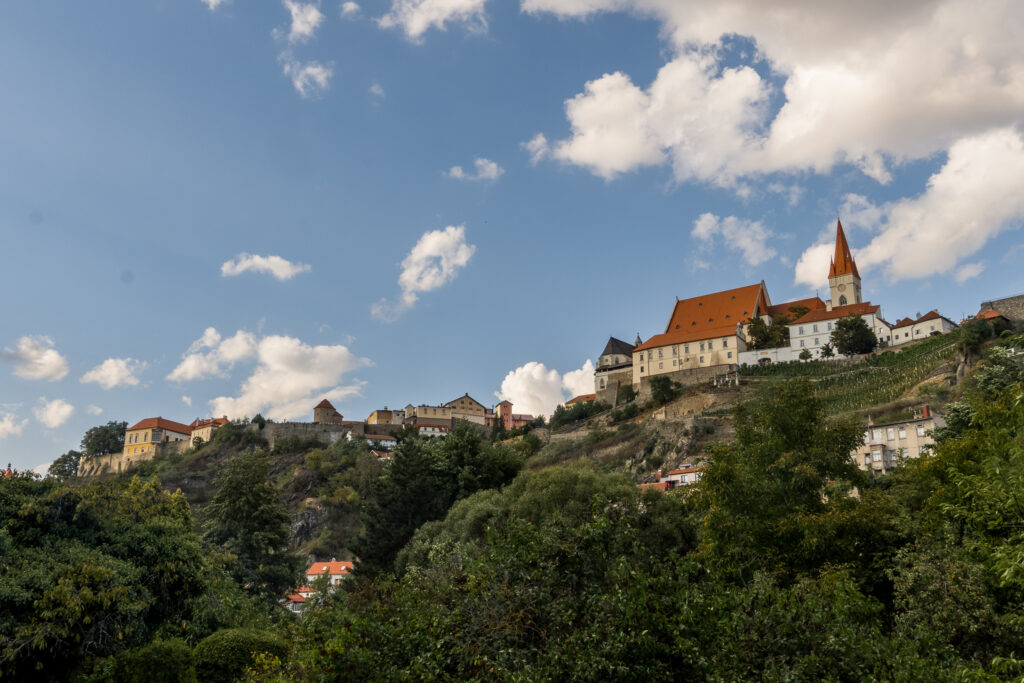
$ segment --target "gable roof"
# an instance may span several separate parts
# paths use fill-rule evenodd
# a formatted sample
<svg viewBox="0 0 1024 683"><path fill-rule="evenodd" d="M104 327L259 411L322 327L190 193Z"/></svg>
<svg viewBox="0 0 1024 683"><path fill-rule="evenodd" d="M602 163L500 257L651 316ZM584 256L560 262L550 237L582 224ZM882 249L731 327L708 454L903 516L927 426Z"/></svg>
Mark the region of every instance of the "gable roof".
<svg viewBox="0 0 1024 683"><path fill-rule="evenodd" d="M577 403L590 402L594 401L596 398L596 394L590 393L592 394L585 394L576 396L565 402L566 406L572 405Z"/></svg>
<svg viewBox="0 0 1024 683"><path fill-rule="evenodd" d="M131 431L149 429L163 429L184 434L191 434L192 428L186 425L159 417L154 418L146 418L125 431Z"/></svg>
<svg viewBox="0 0 1024 683"><path fill-rule="evenodd" d="M782 314L788 316L790 312L789 309L793 307L804 307L810 310L824 310L827 306L818 296L807 298L769 306L767 312L771 316Z"/></svg>
<svg viewBox="0 0 1024 683"><path fill-rule="evenodd" d="M665 332L654 336L635 348L634 351L705 339L735 335L737 326L767 311L771 305L763 282L757 284L677 301Z"/></svg>
<svg viewBox="0 0 1024 683"><path fill-rule="evenodd" d="M483 404L468 395L466 392L463 397L459 397L455 399L444 404L442 407L457 408L458 401L463 400L467 400L473 404L481 408L486 408Z"/></svg>
<svg viewBox="0 0 1024 683"><path fill-rule="evenodd" d="M893 327L895 329L913 325L916 321L908 317L905 317L897 322Z"/></svg>
<svg viewBox="0 0 1024 683"><path fill-rule="evenodd" d="M863 315L872 314L878 315L880 311L880 306L871 304L870 301L858 304L853 304L835 307L831 310L825 310L811 311L799 319L790 323L790 326L843 318L853 315L859 316Z"/></svg>
<svg viewBox="0 0 1024 683"><path fill-rule="evenodd" d="M601 354L601 356L617 354L631 356L635 346L611 336L609 340Z"/></svg>
<svg viewBox="0 0 1024 683"><path fill-rule="evenodd" d="M324 399L314 407L316 408L326 408L335 409L329 400Z"/></svg>
<svg viewBox="0 0 1024 683"><path fill-rule="evenodd" d="M841 224L841 221L837 220L837 231L835 253L830 266L829 278L847 274L851 274L860 277Z"/></svg>
<svg viewBox="0 0 1024 683"><path fill-rule="evenodd" d="M1006 317L997 311L993 310L979 312L975 317L979 319L989 319L1002 318L1006 319Z"/></svg>
<svg viewBox="0 0 1024 683"><path fill-rule="evenodd" d="M342 561L330 560L332 561L315 562L311 564L305 573L307 577L311 575L321 575L326 573L331 575L346 574L351 572L354 568L354 563L350 561Z"/></svg>

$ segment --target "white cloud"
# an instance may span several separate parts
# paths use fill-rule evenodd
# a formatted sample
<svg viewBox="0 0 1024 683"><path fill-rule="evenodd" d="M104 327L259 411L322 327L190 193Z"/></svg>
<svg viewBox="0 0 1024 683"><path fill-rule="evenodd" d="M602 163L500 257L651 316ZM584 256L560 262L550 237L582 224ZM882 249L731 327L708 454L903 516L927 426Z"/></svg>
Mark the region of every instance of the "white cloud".
<svg viewBox="0 0 1024 683"><path fill-rule="evenodd" d="M522 143L519 145L530 154L530 164L535 165L550 155L550 149L548 141L545 135L541 133L538 133L528 141Z"/></svg>
<svg viewBox="0 0 1024 683"><path fill-rule="evenodd" d="M515 412L535 415L551 415L558 405L577 395L594 392L594 365L588 359L580 369L561 374L557 370L548 368L542 363L531 361L509 372L502 381L500 391L494 394L501 400L511 401Z"/></svg>
<svg viewBox="0 0 1024 683"><path fill-rule="evenodd" d="M25 379L55 381L64 377L68 372L68 364L66 359L55 349L53 340L45 336L24 336L15 341L15 349L3 348L0 352L0 360L14 364L14 374Z"/></svg>
<svg viewBox="0 0 1024 683"><path fill-rule="evenodd" d="M301 263L293 263L277 255L263 256L245 253L241 253L237 256L225 262L221 268L222 277L236 276L249 271L268 274L281 281L286 281L298 274L311 272L311 266Z"/></svg>
<svg viewBox="0 0 1024 683"><path fill-rule="evenodd" d="M819 242L805 250L798 260L795 269L795 283L808 285L816 289L823 288L828 288L828 277L829 265L834 253L834 243L824 242ZM830 237L834 240L834 234Z"/></svg>
<svg viewBox="0 0 1024 683"><path fill-rule="evenodd" d="M383 320L394 320L403 312L415 305L421 293L435 290L452 281L461 269L467 265L475 250L475 246L466 243L464 224L424 233L402 263L402 270L398 282L402 291L400 299L395 304L382 299L372 306L371 311L373 316Z"/></svg>
<svg viewBox="0 0 1024 683"><path fill-rule="evenodd" d="M896 3L880 0L852 3L691 0L521 0L524 12L550 12L562 17L583 17L602 11L627 11L659 20L675 54L647 90L640 90L624 74L608 74L587 84L581 94L566 103L572 136L556 146L558 160L585 167L605 179L646 165L671 162L678 180L694 179L729 186L739 178L775 172L829 172L837 163L850 163L880 183L890 182L889 166L946 150L953 141L1019 122L1024 114L1024 54L1018 49L1024 16L1014 0L995 0L981 4L967 0L921 0ZM745 60L751 65L761 62L781 84L779 108L767 106L767 96L776 90L748 67L724 68L727 51L720 49L737 36L750 38L756 47Z"/></svg>
<svg viewBox="0 0 1024 683"><path fill-rule="evenodd" d="M221 4L226 4L227 0L201 0L209 9L211 11L215 11Z"/></svg>
<svg viewBox="0 0 1024 683"><path fill-rule="evenodd" d="M730 249L740 252L744 262L752 266L759 265L775 256L778 252L767 244L775 236L759 221L743 219L733 216L722 218L710 213L704 213L695 221L691 235L701 242L701 249L705 251L710 249L716 238L720 237Z"/></svg>
<svg viewBox="0 0 1024 683"><path fill-rule="evenodd" d="M1024 195L1019 191L1024 185L1024 139L1016 129L1004 128L957 141L951 146L946 164L928 180L926 190L919 196L876 206L862 197L850 196L847 201L859 207L855 220L876 233L867 246L853 250L860 271L879 269L890 282L953 272L962 261L978 251L992 238L1001 232L1018 227L1024 222ZM796 266L796 281L816 286L827 273L826 246L819 244L806 251ZM962 267L963 279L980 273L981 264L975 263Z"/></svg>
<svg viewBox="0 0 1024 683"><path fill-rule="evenodd" d="M493 181L498 179L505 171L500 165L486 158L479 157L474 160L475 173L466 173L461 166L453 166L447 173L448 176L455 179L471 181Z"/></svg>
<svg viewBox="0 0 1024 683"><path fill-rule="evenodd" d="M306 42L311 39L324 18L323 13L319 10L318 3L304 3L293 0L283 0L283 5L289 12L291 16L291 25L286 39L291 43Z"/></svg>
<svg viewBox="0 0 1024 683"><path fill-rule="evenodd" d="M28 419L19 419L13 413L0 413L0 440L12 436L20 436L28 422Z"/></svg>
<svg viewBox="0 0 1024 683"><path fill-rule="evenodd" d="M360 5L357 3L350 0L345 2L341 6L341 16L346 18L356 16L360 11Z"/></svg>
<svg viewBox="0 0 1024 683"><path fill-rule="evenodd" d="M966 264L957 269L954 276L957 283L962 284L967 280L978 276L984 271L985 267L983 263L979 262Z"/></svg>
<svg viewBox="0 0 1024 683"><path fill-rule="evenodd" d="M171 381L179 382L203 379L210 377L225 377L227 372L236 363L256 356L258 347L256 337L251 333L239 330L231 338L223 339L215 328L209 326L198 340L192 343L179 364L166 378Z"/></svg>
<svg viewBox="0 0 1024 683"><path fill-rule="evenodd" d="M400 28L410 40L417 42L421 40L424 33L432 27L441 30L445 29L448 23L462 23L472 32L486 32L487 22L483 11L486 0L393 0L390 11L377 21L382 28Z"/></svg>
<svg viewBox="0 0 1024 683"><path fill-rule="evenodd" d="M191 406L192 404L192 400L189 396L185 395L184 394L181 398L183 404L187 406Z"/></svg>
<svg viewBox="0 0 1024 683"><path fill-rule="evenodd" d="M103 414L103 409L98 406L94 405L89 405L87 408L87 412L91 415L95 415L97 416Z"/></svg>
<svg viewBox="0 0 1024 683"><path fill-rule="evenodd" d="M369 87L369 92L374 101L378 102L386 97L385 89L378 83L374 83Z"/></svg>
<svg viewBox="0 0 1024 683"><path fill-rule="evenodd" d="M340 385L343 374L372 364L368 359L356 357L346 346L311 346L296 338L281 336L269 336L260 340L257 351L258 365L242 385L238 397L217 397L209 402L213 414L237 418L260 413L269 418L284 420L311 415L313 407L323 398L336 402L359 393L362 383Z"/></svg>
<svg viewBox="0 0 1024 683"><path fill-rule="evenodd" d="M51 401L41 398L39 404L33 411L35 416L38 421L47 427L52 429L60 426L66 422L71 417L75 410L73 406L62 399L58 399Z"/></svg>
<svg viewBox="0 0 1024 683"><path fill-rule="evenodd" d="M283 73L290 78L296 91L304 98L313 98L326 91L333 73L333 64L324 65L316 60L304 63L295 59L289 51L281 54L280 59L283 65Z"/></svg>
<svg viewBox="0 0 1024 683"><path fill-rule="evenodd" d="M105 391L120 386L136 386L140 383L137 374L147 368L147 363L128 358L110 358L87 372L79 379L83 383L98 383Z"/></svg>

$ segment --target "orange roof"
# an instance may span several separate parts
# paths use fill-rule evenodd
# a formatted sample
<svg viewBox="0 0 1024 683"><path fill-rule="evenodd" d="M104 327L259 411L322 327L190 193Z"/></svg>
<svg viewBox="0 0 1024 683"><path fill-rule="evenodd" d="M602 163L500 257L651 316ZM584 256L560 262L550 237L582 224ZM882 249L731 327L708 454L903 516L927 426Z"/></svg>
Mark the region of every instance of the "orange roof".
<svg viewBox="0 0 1024 683"><path fill-rule="evenodd" d="M191 434L192 428L186 425L159 417L154 418L146 418L125 431L131 431L157 428L185 434Z"/></svg>
<svg viewBox="0 0 1024 683"><path fill-rule="evenodd" d="M931 320L941 319L942 317L937 310L933 310L920 317L917 321L919 323Z"/></svg>
<svg viewBox="0 0 1024 683"><path fill-rule="evenodd" d="M733 336L736 332L737 324L744 323L752 317L766 313L771 306L762 283L677 301L665 332L652 337L642 344L636 347L635 351L711 338Z"/></svg>
<svg viewBox="0 0 1024 683"><path fill-rule="evenodd" d="M363 434L364 438L367 439L387 441L398 441L395 437L390 435L368 434Z"/></svg>
<svg viewBox="0 0 1024 683"><path fill-rule="evenodd" d="M350 561L340 561L332 560L330 561L316 562L312 563L305 573L308 576L328 574L332 575L345 574L350 573L354 568L354 563Z"/></svg>
<svg viewBox="0 0 1024 683"><path fill-rule="evenodd" d="M772 316L783 314L788 316L790 312L789 309L793 307L804 307L810 310L822 310L826 308L825 304L819 297L815 296L810 298L802 299L780 304L768 306L767 313Z"/></svg>
<svg viewBox="0 0 1024 683"><path fill-rule="evenodd" d="M669 487L669 482L656 482L652 483L637 484L638 488L644 489L647 488L651 488L662 491L667 491Z"/></svg>
<svg viewBox="0 0 1024 683"><path fill-rule="evenodd" d="M228 423L229 422L227 418L223 417L222 418L202 419L195 419L189 426L194 430L196 429L213 425L218 427Z"/></svg>
<svg viewBox="0 0 1024 683"><path fill-rule="evenodd" d="M666 474L670 475L681 474L686 474L695 472L699 471L704 468L698 467L692 467L670 471Z"/></svg>
<svg viewBox="0 0 1024 683"><path fill-rule="evenodd" d="M574 404L580 402L593 402L596 398L596 394L583 394L575 397L565 402L566 406Z"/></svg>
<svg viewBox="0 0 1024 683"><path fill-rule="evenodd" d="M323 399L320 403L315 406L317 408L329 408L334 409L334 406L327 399Z"/></svg>
<svg viewBox="0 0 1024 683"><path fill-rule="evenodd" d="M1005 317L997 311L993 310L985 311L977 313L976 318L980 319L984 319L1005 318Z"/></svg>
<svg viewBox="0 0 1024 683"><path fill-rule="evenodd" d="M295 603L304 603L307 599L298 593L294 593L287 596L286 604Z"/></svg>
<svg viewBox="0 0 1024 683"><path fill-rule="evenodd" d="M913 325L915 322L914 320L908 317L903 318L905 319L900 320L894 325L894 329Z"/></svg>
<svg viewBox="0 0 1024 683"><path fill-rule="evenodd" d="M873 305L869 302L848 305L834 307L831 311L827 310L811 311L799 319L789 325L811 323L842 318L854 315L878 314L880 310L879 306Z"/></svg>
<svg viewBox="0 0 1024 683"><path fill-rule="evenodd" d="M860 276L848 244L840 221L837 220L837 231L835 253L830 266L829 277L834 277L851 273L859 278Z"/></svg>

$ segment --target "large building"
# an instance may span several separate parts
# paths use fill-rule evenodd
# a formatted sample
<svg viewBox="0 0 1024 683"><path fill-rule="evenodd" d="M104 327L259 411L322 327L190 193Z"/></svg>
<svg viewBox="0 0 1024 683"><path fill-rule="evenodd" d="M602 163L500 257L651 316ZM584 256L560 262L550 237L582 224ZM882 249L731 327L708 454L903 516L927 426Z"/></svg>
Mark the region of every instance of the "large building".
<svg viewBox="0 0 1024 683"><path fill-rule="evenodd" d="M937 310L933 310L915 319L905 318L895 323L892 329L892 345L900 345L927 338L927 337L947 333L957 328L956 324L939 314Z"/></svg>
<svg viewBox="0 0 1024 683"><path fill-rule="evenodd" d="M444 407L451 409L451 416L453 420L462 419L477 424L482 425L486 425L486 418L487 408L482 404L471 397L467 393L460 397L444 404Z"/></svg>
<svg viewBox="0 0 1024 683"><path fill-rule="evenodd" d="M160 447L165 444L184 441L191 445L192 427L160 417L144 419L126 430L123 454L126 458L137 461L150 459L156 455Z"/></svg>
<svg viewBox="0 0 1024 683"><path fill-rule="evenodd" d="M611 336L600 356L594 373L595 383L595 393L599 394L614 384L616 391L618 386L633 384L633 350L642 343L638 336L635 344L630 344Z"/></svg>
<svg viewBox="0 0 1024 683"><path fill-rule="evenodd" d="M901 462L910 458L916 458L925 453L935 444L930 432L937 427L945 426L946 422L941 416L931 413L929 406L924 406L910 419L886 422L877 424L869 423L863 434L863 442L850 456L860 468L873 474L884 474L892 470Z"/></svg>

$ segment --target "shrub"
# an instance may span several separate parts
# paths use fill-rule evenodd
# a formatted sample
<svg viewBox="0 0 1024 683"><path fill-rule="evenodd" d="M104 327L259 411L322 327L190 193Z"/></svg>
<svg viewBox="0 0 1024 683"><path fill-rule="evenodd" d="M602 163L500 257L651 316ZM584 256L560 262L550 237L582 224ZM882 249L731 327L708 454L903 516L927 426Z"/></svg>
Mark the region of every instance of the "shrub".
<svg viewBox="0 0 1024 683"><path fill-rule="evenodd" d="M636 403L629 403L622 407L614 410L610 413L610 418L613 423L617 423L626 420L634 418L638 416L640 411Z"/></svg>
<svg viewBox="0 0 1024 683"><path fill-rule="evenodd" d="M138 649L130 650L117 657L114 669L115 680L125 683L189 683L197 680L192 661L192 652L184 640L178 639L158 640Z"/></svg>
<svg viewBox="0 0 1024 683"><path fill-rule="evenodd" d="M249 666L253 664L257 653L268 653L280 658L285 656L287 649L286 643L272 633L250 629L225 629L214 633L202 640L196 647L194 652L195 672L199 680L205 683L229 683L241 677Z"/></svg>

